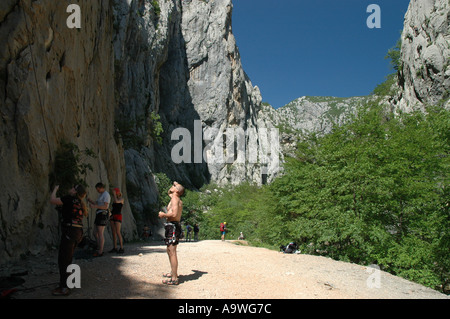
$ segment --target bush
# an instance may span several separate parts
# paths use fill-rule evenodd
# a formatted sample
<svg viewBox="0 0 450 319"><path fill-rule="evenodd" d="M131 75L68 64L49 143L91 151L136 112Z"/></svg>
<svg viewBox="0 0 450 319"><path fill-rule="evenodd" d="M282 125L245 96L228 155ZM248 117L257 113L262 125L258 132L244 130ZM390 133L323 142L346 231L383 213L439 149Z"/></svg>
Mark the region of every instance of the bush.
<svg viewBox="0 0 450 319"><path fill-rule="evenodd" d="M97 158L92 150L88 149L81 151L77 145L63 140L55 153L55 160L53 173L50 174L49 181L51 188L56 185L60 185L59 194L64 195L76 184L87 186L85 180L88 172L93 170L92 166L85 161L89 158Z"/></svg>
<svg viewBox="0 0 450 319"><path fill-rule="evenodd" d="M448 234L450 216L448 210L448 191L450 111L429 109L427 115L420 113L406 114L396 118L390 115L380 106L373 104L359 111L359 115L346 125L334 129L332 133L319 139L313 138L302 143L295 159L288 162L285 175L277 180L271 187L279 203L292 238L302 244L302 249L332 257L336 259L365 264L377 264L387 270L411 280L433 287L439 283L444 284L448 279L449 266L443 252L449 250Z"/></svg>

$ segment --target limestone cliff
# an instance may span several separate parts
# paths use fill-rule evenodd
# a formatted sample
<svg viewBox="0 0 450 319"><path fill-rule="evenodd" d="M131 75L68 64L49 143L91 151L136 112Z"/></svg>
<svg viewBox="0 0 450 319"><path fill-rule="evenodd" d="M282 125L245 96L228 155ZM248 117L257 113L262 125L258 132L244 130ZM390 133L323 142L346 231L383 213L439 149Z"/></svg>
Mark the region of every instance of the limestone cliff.
<svg viewBox="0 0 450 319"><path fill-rule="evenodd" d="M450 107L450 36L450 2L446 0L411 0L408 10L405 17L404 28L402 35L401 62L402 61L399 77L400 94L396 107L403 110L423 109L426 104L440 104L446 108Z"/></svg>
<svg viewBox="0 0 450 319"><path fill-rule="evenodd" d="M245 180L261 183L276 176L279 167L275 161L263 165L259 159L253 163L249 163L249 157L268 145L260 129L273 127L271 122L259 121L258 116L261 104L261 95L258 88L253 86L243 70L238 49L232 31L232 0L216 0L212 1L190 0L133 1L129 2L114 0L115 17L114 26L116 31L114 41L116 73L117 117L119 134L124 141L128 184L133 190L135 211L142 215L154 215L159 208L157 204L157 190L153 176L160 171L191 188L199 188L206 183L239 183ZM181 138L175 134L179 130L187 130L192 138L186 142L184 152L192 152L180 164L172 157L180 153L174 151ZM230 159L225 136L239 131L244 133L243 143L232 142L236 151ZM224 154L224 160L207 160L218 153ZM158 137L154 129L160 122L164 131ZM246 155L243 160L236 155L239 151ZM161 119L155 119L156 113Z"/></svg>
<svg viewBox="0 0 450 319"><path fill-rule="evenodd" d="M274 128L270 122L258 119L262 98L258 88L253 86L243 70L231 26L232 0L128 0L76 1L81 13L80 28L69 28L67 2L48 0L5 0L0 3L0 106L2 126L0 132L0 170L2 177L0 185L0 259L4 261L31 252L35 253L57 245L59 238L58 214L49 202L55 166L55 155L63 140L72 143L80 149L90 149L95 156L85 159L92 168L85 177L91 199L97 196L94 186L100 180L109 187L121 187L127 199L122 230L126 239L135 238L139 224L153 218L158 210L158 191L154 174L161 172L189 187L197 188L208 182L237 183L247 179L259 183L271 180L278 172L278 152L269 147L271 140L264 128ZM192 151L190 160L179 163L173 159ZM172 134L178 130L191 134L190 140ZM185 147L182 152L174 153L174 148L181 142ZM220 153L225 160L216 160Z"/></svg>
<svg viewBox="0 0 450 319"><path fill-rule="evenodd" d="M89 148L96 156L87 159L94 170L87 174L85 182L90 186L89 195L92 199L97 197L94 185L101 180L109 186L125 187L125 164L121 149L114 139L114 56L111 42L113 31L113 11L108 1L79 1L83 17L81 29L67 27L67 2L55 1L7 0L0 3L0 98L1 127L0 132L0 170L1 174L0 193L0 260L4 261L28 252L35 253L56 245L59 239L58 213L49 203L51 190L50 177L54 171L55 153L62 141L72 142L82 149ZM133 215L125 214L123 231L126 238L132 238L136 232ZM124 209L129 212L129 205ZM91 215L90 224L94 221Z"/></svg>

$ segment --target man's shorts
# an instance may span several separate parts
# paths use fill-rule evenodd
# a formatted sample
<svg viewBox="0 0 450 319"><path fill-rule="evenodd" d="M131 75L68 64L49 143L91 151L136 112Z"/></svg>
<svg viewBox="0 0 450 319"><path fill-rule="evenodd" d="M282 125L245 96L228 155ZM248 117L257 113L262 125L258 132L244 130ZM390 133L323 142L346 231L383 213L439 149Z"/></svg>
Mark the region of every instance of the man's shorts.
<svg viewBox="0 0 450 319"><path fill-rule="evenodd" d="M170 222L165 224L165 244L168 246L173 245L175 246L179 244L179 242L181 235L182 231L181 224L178 222Z"/></svg>
<svg viewBox="0 0 450 319"><path fill-rule="evenodd" d="M108 223L109 217L107 212L98 212L97 214L96 212L96 217L94 223L95 225L100 226L106 226Z"/></svg>

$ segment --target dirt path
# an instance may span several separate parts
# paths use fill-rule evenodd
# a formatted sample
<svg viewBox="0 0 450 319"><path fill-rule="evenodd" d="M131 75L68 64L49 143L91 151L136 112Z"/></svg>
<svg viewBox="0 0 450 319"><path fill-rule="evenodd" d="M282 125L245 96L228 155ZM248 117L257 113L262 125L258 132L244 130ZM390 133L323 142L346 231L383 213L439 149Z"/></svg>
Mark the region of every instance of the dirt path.
<svg viewBox="0 0 450 319"><path fill-rule="evenodd" d="M223 299L281 299L370 298L449 298L448 296L383 272L379 273L379 283L369 280L374 273L365 267L315 256L284 254L266 249L237 245L233 242L209 241L180 243L178 248L179 262L180 285L168 287L161 283L163 273L170 270L165 246L159 243L141 243L125 245L125 255L106 254L102 257L93 259L80 258L73 261L81 267L81 289L73 289L69 299L94 298L116 299L121 298L136 298ZM25 271L29 273L21 278L26 280L18 289L42 286L34 289L16 292L13 296L18 299L41 298L59 298L51 296L50 291L56 286L47 284L58 282L57 251L47 256L30 257L20 263L3 268L3 272ZM76 256L87 256L87 251L78 250ZM369 287L371 283L378 287Z"/></svg>

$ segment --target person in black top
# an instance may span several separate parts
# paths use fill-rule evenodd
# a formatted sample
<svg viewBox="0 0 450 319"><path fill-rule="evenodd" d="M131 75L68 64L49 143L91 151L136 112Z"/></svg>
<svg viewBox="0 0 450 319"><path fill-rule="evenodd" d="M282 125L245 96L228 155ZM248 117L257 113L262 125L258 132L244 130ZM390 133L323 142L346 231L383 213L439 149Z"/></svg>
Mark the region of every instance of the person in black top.
<svg viewBox="0 0 450 319"><path fill-rule="evenodd" d="M108 252L112 253L115 252L120 253L124 253L123 243L123 239L121 234L122 214L122 210L124 203L124 199L121 192L119 188L115 188L113 193L114 195L114 201L112 205L112 210L111 214L110 223L112 231L113 239L113 249ZM116 244L117 238L119 239L120 249L117 251Z"/></svg>
<svg viewBox="0 0 450 319"><path fill-rule="evenodd" d="M200 225L196 224L194 226L194 241L198 241L199 226Z"/></svg>
<svg viewBox="0 0 450 319"><path fill-rule="evenodd" d="M58 262L60 277L59 287L52 291L52 295L68 295L70 291L67 285L67 279L69 275L67 272L67 268L72 262L73 255L75 248L80 242L82 240L83 232L83 217L87 216L88 212L85 204L83 200L86 195L85 187L78 185L69 190L69 195L59 198L55 196L60 186L55 187L51 195L50 203L62 207L61 241L58 256Z"/></svg>

